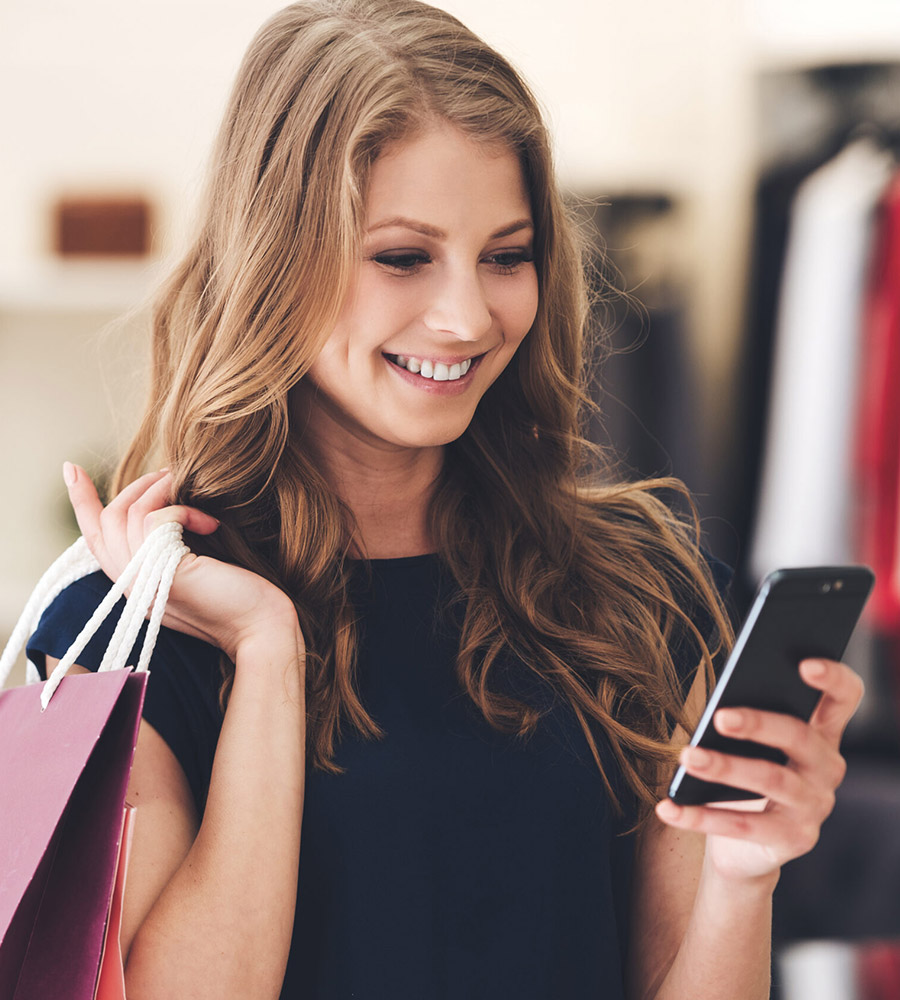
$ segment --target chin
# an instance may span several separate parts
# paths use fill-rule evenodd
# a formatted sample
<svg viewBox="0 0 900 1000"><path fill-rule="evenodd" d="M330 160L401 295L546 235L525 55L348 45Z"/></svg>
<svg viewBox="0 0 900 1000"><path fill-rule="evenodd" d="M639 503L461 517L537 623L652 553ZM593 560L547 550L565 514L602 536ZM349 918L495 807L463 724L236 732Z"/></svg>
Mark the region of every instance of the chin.
<svg viewBox="0 0 900 1000"><path fill-rule="evenodd" d="M469 421L459 426L436 429L432 432L426 432L419 428L415 429L418 432L405 436L404 440L396 441L402 446L412 448L431 448L444 446L453 442L463 435L469 425Z"/></svg>

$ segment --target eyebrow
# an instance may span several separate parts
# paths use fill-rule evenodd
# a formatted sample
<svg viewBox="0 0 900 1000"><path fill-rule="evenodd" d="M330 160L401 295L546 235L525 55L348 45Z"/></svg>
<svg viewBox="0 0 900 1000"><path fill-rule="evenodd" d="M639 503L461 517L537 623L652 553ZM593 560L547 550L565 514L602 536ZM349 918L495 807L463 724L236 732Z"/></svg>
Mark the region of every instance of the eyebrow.
<svg viewBox="0 0 900 1000"><path fill-rule="evenodd" d="M442 240L447 238L447 233L443 230L425 223L404 217L396 216L378 223L368 229L369 233L385 228L400 227L409 229L429 237ZM533 229L533 223L531 219L524 218L515 221L489 235L489 240L497 239L505 237L526 229Z"/></svg>

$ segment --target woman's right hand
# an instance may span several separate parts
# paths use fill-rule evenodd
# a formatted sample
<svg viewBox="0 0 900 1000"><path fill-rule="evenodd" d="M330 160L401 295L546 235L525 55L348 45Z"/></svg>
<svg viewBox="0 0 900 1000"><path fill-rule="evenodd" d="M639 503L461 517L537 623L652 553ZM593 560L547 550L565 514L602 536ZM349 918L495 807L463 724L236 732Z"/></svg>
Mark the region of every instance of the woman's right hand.
<svg viewBox="0 0 900 1000"><path fill-rule="evenodd" d="M220 648L234 663L243 642L259 638L275 626L290 622L296 629L296 612L290 599L277 586L251 571L208 557L190 553L184 557L175 575L163 619L165 626L200 638ZM81 468L66 462L64 476L77 522L91 552L108 578L116 580L149 533L164 522L175 521L194 534L207 535L219 528L219 521L195 508L170 503L172 477L166 470L141 476L104 507L88 474Z"/></svg>

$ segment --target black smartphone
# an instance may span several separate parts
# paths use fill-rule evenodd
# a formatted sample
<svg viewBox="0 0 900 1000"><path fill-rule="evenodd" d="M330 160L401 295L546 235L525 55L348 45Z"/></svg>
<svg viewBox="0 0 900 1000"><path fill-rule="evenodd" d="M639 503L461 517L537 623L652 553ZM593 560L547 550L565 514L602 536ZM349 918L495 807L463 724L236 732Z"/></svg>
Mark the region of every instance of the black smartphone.
<svg viewBox="0 0 900 1000"><path fill-rule="evenodd" d="M779 750L752 741L735 739L718 734L712 723L713 714L722 707L749 707L793 715L806 721L810 718L821 694L800 678L798 666L802 659L818 657L840 661L875 581L873 572L866 566L838 566L776 570L765 578L738 633L735 644L691 740L691 746L783 763L786 756ZM756 793L697 778L679 766L667 794L678 804L689 805L760 798Z"/></svg>

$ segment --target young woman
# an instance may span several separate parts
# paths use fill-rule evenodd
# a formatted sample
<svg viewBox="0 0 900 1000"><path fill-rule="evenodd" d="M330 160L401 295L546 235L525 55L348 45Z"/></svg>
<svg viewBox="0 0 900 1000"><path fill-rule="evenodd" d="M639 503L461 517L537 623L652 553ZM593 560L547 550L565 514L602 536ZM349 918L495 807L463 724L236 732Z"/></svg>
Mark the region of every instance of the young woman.
<svg viewBox="0 0 900 1000"><path fill-rule="evenodd" d="M802 677L825 693L812 723L749 710L718 713L720 730L782 748L787 766L681 749L687 768L766 796L762 812L676 807L660 797L729 634L711 569L695 536L654 494L660 483L613 484L578 431L585 400L585 286L577 238L554 185L547 134L534 100L511 66L449 15L411 0L309 0L284 9L260 30L243 64L215 152L205 213L192 247L160 296L153 321L152 393L145 420L119 470L116 497L104 508L84 470L67 465L65 475L78 521L104 572L71 587L51 607L30 643L31 655L53 663L153 525L171 518L185 525L195 554L179 568L154 661L129 794L139 811L123 928L129 1000L149 998L514 998L762 999L768 992L771 896L782 864L813 846L843 772L839 737L860 695L860 680L841 663L802 663ZM81 669L96 668L102 637L84 652Z"/></svg>

